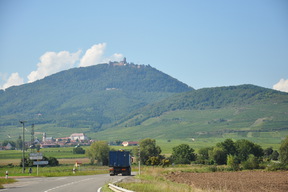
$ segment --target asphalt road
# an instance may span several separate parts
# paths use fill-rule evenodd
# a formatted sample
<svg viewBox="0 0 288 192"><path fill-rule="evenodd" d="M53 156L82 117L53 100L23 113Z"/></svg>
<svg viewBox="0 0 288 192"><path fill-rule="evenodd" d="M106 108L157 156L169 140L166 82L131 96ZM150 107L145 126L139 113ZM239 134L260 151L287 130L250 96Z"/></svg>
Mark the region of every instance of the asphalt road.
<svg viewBox="0 0 288 192"><path fill-rule="evenodd" d="M12 184L8 184L4 185L5 189L0 190L0 192L4 191L11 192L97 192L97 190L106 184L126 177L128 176L110 176L107 174L103 174L99 175L79 176L55 177L43 177L21 178L16 180L19 181Z"/></svg>

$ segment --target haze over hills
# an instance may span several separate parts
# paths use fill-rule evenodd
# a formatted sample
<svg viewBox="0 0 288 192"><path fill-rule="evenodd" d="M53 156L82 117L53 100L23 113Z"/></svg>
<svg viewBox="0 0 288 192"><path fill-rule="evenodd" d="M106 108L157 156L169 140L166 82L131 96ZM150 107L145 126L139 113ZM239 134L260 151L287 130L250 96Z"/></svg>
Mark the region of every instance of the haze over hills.
<svg viewBox="0 0 288 192"><path fill-rule="evenodd" d="M270 143L280 141L281 137L288 134L288 94L252 85L246 85L210 88L196 90L166 74L148 65L139 65L123 62L111 62L107 64L103 64L87 67L70 69L47 77L32 83L10 88L4 91L0 91L0 130L1 140L6 139L8 135L16 139L21 133L21 126L18 120L27 120L27 127L35 123L35 132L46 132L48 136L59 137L67 136L75 132L83 132L92 139L115 140L134 140L147 137L165 139L209 138L213 137L226 138L237 138L242 137L260 139L275 138Z"/></svg>

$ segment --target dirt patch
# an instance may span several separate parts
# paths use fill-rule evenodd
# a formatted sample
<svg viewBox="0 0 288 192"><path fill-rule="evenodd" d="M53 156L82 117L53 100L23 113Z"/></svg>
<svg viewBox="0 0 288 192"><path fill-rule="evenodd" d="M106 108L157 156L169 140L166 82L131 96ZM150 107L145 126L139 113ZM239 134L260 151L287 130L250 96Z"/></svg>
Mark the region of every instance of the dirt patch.
<svg viewBox="0 0 288 192"><path fill-rule="evenodd" d="M228 192L232 191L243 192L261 192L259 191L288 192L288 171L275 172L255 171L240 171L238 172L223 172L201 173L196 173L174 172L165 176L170 180L174 182L183 183L190 185L196 188L207 190L219 190Z"/></svg>

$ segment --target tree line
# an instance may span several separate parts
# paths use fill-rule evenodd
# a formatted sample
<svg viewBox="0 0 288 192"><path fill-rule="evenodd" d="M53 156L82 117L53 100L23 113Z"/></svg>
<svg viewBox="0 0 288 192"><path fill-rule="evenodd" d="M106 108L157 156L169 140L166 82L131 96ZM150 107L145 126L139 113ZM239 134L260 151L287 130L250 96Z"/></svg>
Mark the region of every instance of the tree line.
<svg viewBox="0 0 288 192"><path fill-rule="evenodd" d="M288 136L282 142L278 152L271 147L264 149L259 145L247 140L243 139L235 141L231 139L226 139L225 141L217 143L215 146L202 148L196 154L194 149L187 144L180 144L172 149L172 154L169 158L161 154L162 151L160 147L156 145L156 140L148 138L140 141L139 146L137 146L131 151L134 157L144 165L159 166L168 166L172 164L190 164L192 163L197 164L220 165L227 165L229 170L253 169L264 168L269 164L269 169L288 169ZM107 142L103 141L97 141L92 144L88 150L86 150L86 154L89 158L91 164L97 163L103 165L108 165L109 160L108 155L111 149ZM274 163L268 164L273 161Z"/></svg>

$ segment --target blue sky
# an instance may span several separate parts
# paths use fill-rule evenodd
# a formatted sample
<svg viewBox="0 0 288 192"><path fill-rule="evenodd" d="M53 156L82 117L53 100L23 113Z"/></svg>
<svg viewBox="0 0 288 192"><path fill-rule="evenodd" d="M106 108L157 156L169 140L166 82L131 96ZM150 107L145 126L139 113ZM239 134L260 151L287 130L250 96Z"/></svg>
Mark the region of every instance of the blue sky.
<svg viewBox="0 0 288 192"><path fill-rule="evenodd" d="M12 85L18 85L34 81L57 72L74 67L94 65L112 60L120 60L125 56L128 62L133 62L137 64L148 64L196 89L207 87L213 87L246 84L252 84L264 87L277 89L288 92L288 1L284 0L201 0L159 1L113 0L77 0L0 0L0 88L4 89Z"/></svg>

